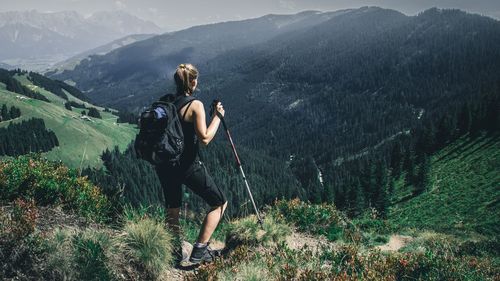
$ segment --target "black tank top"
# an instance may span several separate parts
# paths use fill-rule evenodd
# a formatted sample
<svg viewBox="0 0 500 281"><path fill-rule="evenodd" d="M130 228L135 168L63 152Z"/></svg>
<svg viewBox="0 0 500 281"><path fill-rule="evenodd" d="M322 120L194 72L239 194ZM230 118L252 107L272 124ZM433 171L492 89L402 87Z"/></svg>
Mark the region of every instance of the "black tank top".
<svg viewBox="0 0 500 281"><path fill-rule="evenodd" d="M194 122L188 122L184 120L185 114L181 117L181 123L184 136L184 142L185 146L180 158L181 166L188 168L197 158L199 150L199 142L195 130L194 126ZM186 105L186 113L192 103L192 101Z"/></svg>

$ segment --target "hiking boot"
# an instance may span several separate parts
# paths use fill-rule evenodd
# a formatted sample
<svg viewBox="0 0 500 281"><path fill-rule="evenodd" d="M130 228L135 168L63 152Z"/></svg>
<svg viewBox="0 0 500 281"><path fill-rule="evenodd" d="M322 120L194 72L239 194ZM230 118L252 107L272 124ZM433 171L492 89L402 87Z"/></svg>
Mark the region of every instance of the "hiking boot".
<svg viewBox="0 0 500 281"><path fill-rule="evenodd" d="M193 246L193 249L190 256L189 261L194 264L198 264L204 262L212 262L215 258L220 256L220 251L211 249L209 245L209 243L207 243L207 245L203 247L201 247Z"/></svg>

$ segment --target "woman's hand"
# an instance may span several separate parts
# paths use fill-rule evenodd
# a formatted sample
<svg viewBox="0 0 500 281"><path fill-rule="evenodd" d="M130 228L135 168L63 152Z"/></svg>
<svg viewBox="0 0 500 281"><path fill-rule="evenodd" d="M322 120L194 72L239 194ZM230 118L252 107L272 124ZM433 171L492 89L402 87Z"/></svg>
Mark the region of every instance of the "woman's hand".
<svg viewBox="0 0 500 281"><path fill-rule="evenodd" d="M212 140L216 133L220 123L222 119L218 118L213 118L209 126L207 127L204 107L201 101L197 100L193 100L191 108L193 111L193 115L195 126L195 131L198 137L202 144L207 145ZM213 116L218 111L223 117L225 112L220 102L218 102L216 108L217 111L214 110Z"/></svg>
<svg viewBox="0 0 500 281"><path fill-rule="evenodd" d="M224 116L225 115L225 111L223 107L221 102L218 102L216 106L216 108L217 112L221 114L221 116Z"/></svg>

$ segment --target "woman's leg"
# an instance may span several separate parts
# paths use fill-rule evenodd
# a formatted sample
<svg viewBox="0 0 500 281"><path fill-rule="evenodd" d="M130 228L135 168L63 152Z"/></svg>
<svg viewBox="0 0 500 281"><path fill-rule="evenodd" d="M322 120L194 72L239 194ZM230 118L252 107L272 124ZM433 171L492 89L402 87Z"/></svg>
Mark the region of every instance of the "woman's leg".
<svg viewBox="0 0 500 281"><path fill-rule="evenodd" d="M179 220L180 212L180 208L168 208L167 211L167 215L166 222L168 227L176 237L180 235L180 227Z"/></svg>
<svg viewBox="0 0 500 281"><path fill-rule="evenodd" d="M226 201L223 205L213 208L206 215L201 228L200 231L197 241L199 243L206 244L210 239L214 231L223 215L224 212L227 206L227 202Z"/></svg>
<svg viewBox="0 0 500 281"><path fill-rule="evenodd" d="M206 244L209 240L223 215L227 205L227 200L221 189L217 186L209 174L204 164L200 161L195 161L190 172L186 178L184 183L199 196L207 202L209 206L213 206L205 217L198 236L197 243Z"/></svg>
<svg viewBox="0 0 500 281"><path fill-rule="evenodd" d="M180 235L180 227L179 222L180 210L182 195L182 178L177 170L173 170L172 168L160 166L156 166L156 171L163 190L165 202L165 206L167 211L166 218L166 224L168 229L177 237Z"/></svg>

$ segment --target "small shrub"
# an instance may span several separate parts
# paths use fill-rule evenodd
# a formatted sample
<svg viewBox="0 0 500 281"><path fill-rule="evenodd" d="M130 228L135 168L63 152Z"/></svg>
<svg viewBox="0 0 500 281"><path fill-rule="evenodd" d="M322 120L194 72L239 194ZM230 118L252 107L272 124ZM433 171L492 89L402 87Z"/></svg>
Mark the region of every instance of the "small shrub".
<svg viewBox="0 0 500 281"><path fill-rule="evenodd" d="M287 235L291 234L291 230L289 226L283 223L278 222L271 216L266 216L263 220L262 228L257 220L256 216L253 215L248 217L233 221L228 227L228 230L226 240L226 246L233 247L240 244L251 245L256 245L260 244L267 245L275 244L285 240Z"/></svg>
<svg viewBox="0 0 500 281"><path fill-rule="evenodd" d="M14 201L11 218L9 222L9 230L13 236L19 239L26 237L35 231L36 221L38 217L38 210L33 199L28 201L19 198Z"/></svg>
<svg viewBox="0 0 500 281"><path fill-rule="evenodd" d="M31 154L0 163L0 200L12 201L18 198L23 198L27 200L35 200L38 205L47 205L62 204L65 208L74 210L85 218L101 222L107 221L111 214L111 204L105 195L103 195L100 189L89 182L86 177L79 177L77 172L68 168L61 163L49 161L41 158L40 154Z"/></svg>
<svg viewBox="0 0 500 281"><path fill-rule="evenodd" d="M352 220L352 223L358 227L361 231L387 235L391 233L395 230L393 226L386 220L381 219L378 213L375 209L370 209L369 211L365 212L360 216Z"/></svg>
<svg viewBox="0 0 500 281"><path fill-rule="evenodd" d="M334 241L341 239L341 238L348 241L356 241L360 240L360 234L356 227L346 218L344 214L336 209L334 205L330 204L311 204L303 202L298 199L294 199L289 201L283 200L275 202L274 206L270 209L269 213L280 221L293 224L301 231L308 232L312 234L318 234L326 236L329 240Z"/></svg>

